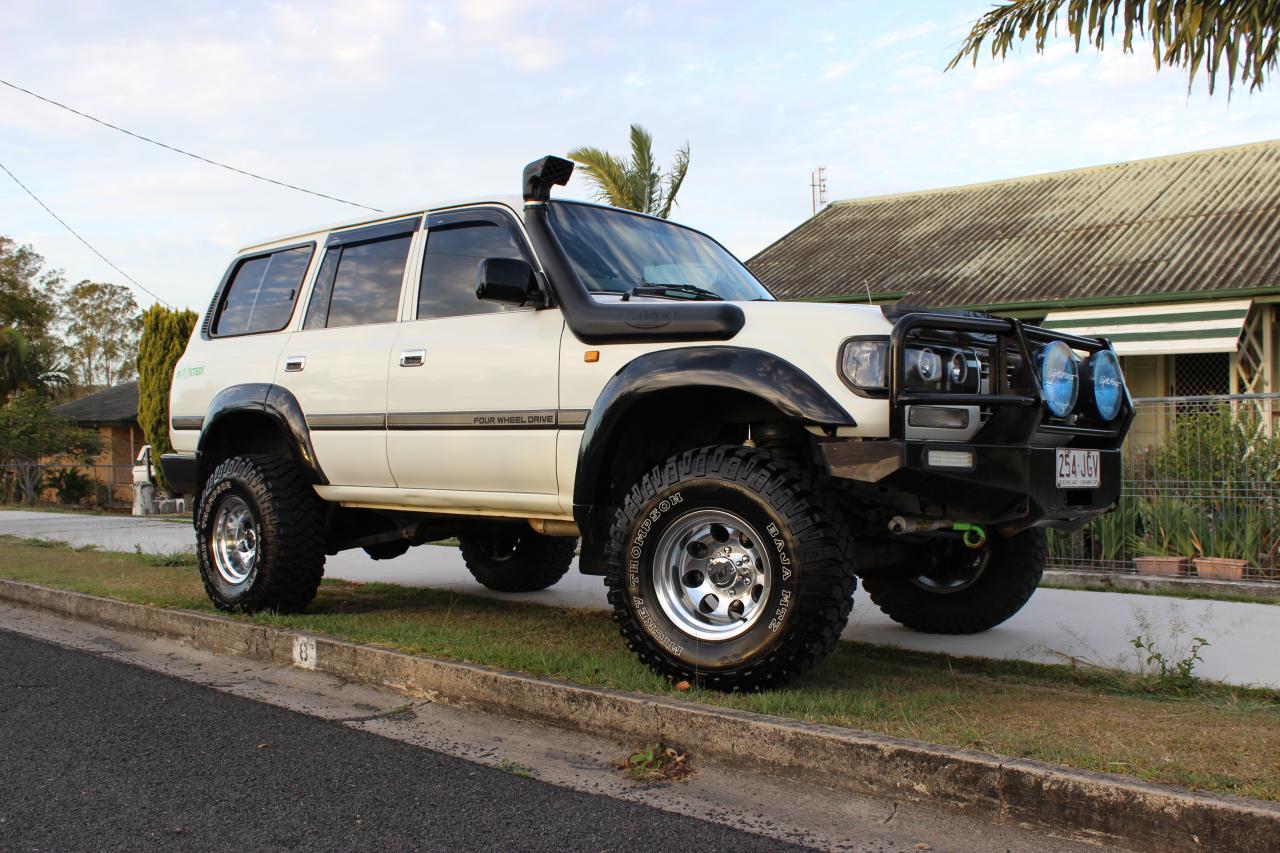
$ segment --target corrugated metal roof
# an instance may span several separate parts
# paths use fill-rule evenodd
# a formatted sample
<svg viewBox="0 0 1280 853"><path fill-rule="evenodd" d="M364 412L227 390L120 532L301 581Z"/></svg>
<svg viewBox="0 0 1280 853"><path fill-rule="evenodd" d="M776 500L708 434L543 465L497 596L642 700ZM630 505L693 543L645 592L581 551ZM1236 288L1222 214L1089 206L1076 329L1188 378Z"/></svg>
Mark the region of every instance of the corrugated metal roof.
<svg viewBox="0 0 1280 853"><path fill-rule="evenodd" d="M746 265L778 296L785 299L866 298L867 294L907 293L911 302L931 306L988 306L1133 296L1138 303L1156 295L1280 287L1280 142L1275 141L938 190L836 202L749 260Z"/></svg>

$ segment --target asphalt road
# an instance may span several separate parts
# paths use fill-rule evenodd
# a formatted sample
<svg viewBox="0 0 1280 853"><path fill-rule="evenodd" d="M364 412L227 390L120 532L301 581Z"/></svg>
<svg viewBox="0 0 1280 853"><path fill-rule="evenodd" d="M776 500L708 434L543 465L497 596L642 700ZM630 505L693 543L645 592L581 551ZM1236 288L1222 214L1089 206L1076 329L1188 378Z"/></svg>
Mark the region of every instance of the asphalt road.
<svg viewBox="0 0 1280 853"><path fill-rule="evenodd" d="M0 630L0 851L150 849L357 850L361 849L752 850L798 849L727 827L626 802L565 789L113 661Z"/></svg>

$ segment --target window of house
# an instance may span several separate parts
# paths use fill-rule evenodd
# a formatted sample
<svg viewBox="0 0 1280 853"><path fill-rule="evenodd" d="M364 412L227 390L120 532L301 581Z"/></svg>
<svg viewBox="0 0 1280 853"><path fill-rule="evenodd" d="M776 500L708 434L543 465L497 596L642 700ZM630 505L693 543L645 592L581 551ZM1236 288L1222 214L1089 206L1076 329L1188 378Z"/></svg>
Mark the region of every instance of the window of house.
<svg viewBox="0 0 1280 853"><path fill-rule="evenodd" d="M450 317L518 310L514 307L478 299L476 295L478 265L481 260L489 257L530 260L522 239L513 224L497 213L479 218L461 218L455 215L447 215L430 222L420 283L417 313L417 319Z"/></svg>
<svg viewBox="0 0 1280 853"><path fill-rule="evenodd" d="M288 323L313 252L311 244L246 259L239 261L225 290L211 328L211 334L218 337L277 331L284 328Z"/></svg>
<svg viewBox="0 0 1280 853"><path fill-rule="evenodd" d="M330 246L321 265L304 323L304 329L341 327L394 322L397 318L403 276L412 234L404 233L390 237Z"/></svg>

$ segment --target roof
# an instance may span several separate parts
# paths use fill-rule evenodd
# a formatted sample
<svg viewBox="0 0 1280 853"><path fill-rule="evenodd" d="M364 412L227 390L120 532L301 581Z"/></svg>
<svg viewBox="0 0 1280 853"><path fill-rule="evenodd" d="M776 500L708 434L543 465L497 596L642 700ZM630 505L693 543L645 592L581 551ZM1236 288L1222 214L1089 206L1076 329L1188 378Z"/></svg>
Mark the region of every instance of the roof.
<svg viewBox="0 0 1280 853"><path fill-rule="evenodd" d="M520 196L510 195L496 195L448 201L439 204L414 207L388 212L379 212L354 218L350 218L303 230L292 231L251 243L241 248L239 254L244 254L258 248L327 232L391 221L417 215L421 215L425 212L455 207L488 204L496 204L505 205L517 211L522 210L523 202Z"/></svg>
<svg viewBox="0 0 1280 853"><path fill-rule="evenodd" d="M72 418L80 426L125 425L136 424L139 398L137 382L129 382L107 388L71 402L54 407L53 413Z"/></svg>
<svg viewBox="0 0 1280 853"><path fill-rule="evenodd" d="M783 299L889 299L909 295L909 302L922 305L979 307L1139 302L1182 297L1202 299L1260 289L1280 289L1280 146L1280 140L936 190L835 202L750 259L746 265L776 294Z"/></svg>

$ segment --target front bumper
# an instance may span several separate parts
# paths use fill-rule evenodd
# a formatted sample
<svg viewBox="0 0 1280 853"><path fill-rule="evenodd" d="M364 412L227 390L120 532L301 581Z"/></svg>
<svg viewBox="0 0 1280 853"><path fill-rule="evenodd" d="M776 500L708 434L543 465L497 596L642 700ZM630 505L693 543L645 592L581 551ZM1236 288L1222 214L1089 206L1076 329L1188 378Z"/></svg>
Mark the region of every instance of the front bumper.
<svg viewBox="0 0 1280 853"><path fill-rule="evenodd" d="M197 485L198 457L193 454L183 454L174 453L161 455L160 466L165 479L168 483L171 491L177 494L190 495L195 494Z"/></svg>
<svg viewBox="0 0 1280 853"><path fill-rule="evenodd" d="M830 477L868 486L890 504L899 496L909 496L926 504L930 514L953 521L1015 527L1048 526L1066 529L1077 527L1112 508L1119 498L1122 482L1122 461L1119 449L1099 449L1100 487L1091 489L1061 489L1056 486L1056 447L985 445L892 440L874 441L836 441L821 442L821 450ZM973 469L948 468L928 465L927 450L973 451Z"/></svg>

